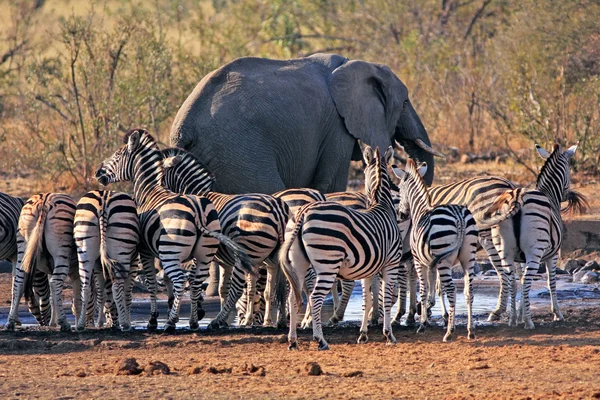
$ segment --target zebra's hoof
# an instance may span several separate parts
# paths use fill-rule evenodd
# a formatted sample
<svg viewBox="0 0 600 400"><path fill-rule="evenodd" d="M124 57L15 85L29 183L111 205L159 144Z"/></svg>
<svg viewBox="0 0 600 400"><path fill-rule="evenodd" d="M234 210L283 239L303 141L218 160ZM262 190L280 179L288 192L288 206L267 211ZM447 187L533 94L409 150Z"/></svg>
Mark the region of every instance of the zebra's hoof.
<svg viewBox="0 0 600 400"><path fill-rule="evenodd" d="M451 338L451 333L446 333L443 339L443 342L448 342Z"/></svg>
<svg viewBox="0 0 600 400"><path fill-rule="evenodd" d="M553 320L556 321L564 321L564 317L561 312L556 312L555 314L554 312Z"/></svg>
<svg viewBox="0 0 600 400"><path fill-rule="evenodd" d="M5 326L4 329L6 331L14 331L15 329L16 321L8 321Z"/></svg>
<svg viewBox="0 0 600 400"><path fill-rule="evenodd" d="M319 343L318 350L321 351L329 350L329 348L328 343L323 340L322 339Z"/></svg>
<svg viewBox="0 0 600 400"><path fill-rule="evenodd" d="M361 332L357 341L357 344L364 344L368 342L368 336L366 332Z"/></svg>
<svg viewBox="0 0 600 400"><path fill-rule="evenodd" d="M395 345L397 342L396 338L394 336L391 331L384 331L384 335L386 339L386 345Z"/></svg>
<svg viewBox="0 0 600 400"><path fill-rule="evenodd" d="M204 309L200 308L198 308L197 313L198 321L201 321L204 317L206 313Z"/></svg>
<svg viewBox="0 0 600 400"><path fill-rule="evenodd" d="M121 328L121 332L131 332L132 330L132 328L130 324L124 324Z"/></svg>
<svg viewBox="0 0 600 400"><path fill-rule="evenodd" d="M82 332L86 330L85 325L77 325L75 329L76 329L77 332Z"/></svg>
<svg viewBox="0 0 600 400"><path fill-rule="evenodd" d="M514 318L509 318L508 325L510 327L516 327L518 325L516 319Z"/></svg>
<svg viewBox="0 0 600 400"><path fill-rule="evenodd" d="M278 321L277 324L277 328L279 329L283 329L287 328L287 321Z"/></svg>
<svg viewBox="0 0 600 400"><path fill-rule="evenodd" d="M492 322L497 321L500 319L500 315L495 312L491 312L487 320L488 322Z"/></svg>
<svg viewBox="0 0 600 400"><path fill-rule="evenodd" d="M190 330L193 331L197 331L199 328L199 324L196 320L196 322L190 322L189 327Z"/></svg>
<svg viewBox="0 0 600 400"><path fill-rule="evenodd" d="M227 327L227 323L223 321L223 322L216 320L214 320L210 322L207 328L208 329L220 329L226 327Z"/></svg>
<svg viewBox="0 0 600 400"><path fill-rule="evenodd" d="M416 332L418 334L424 333L425 331L425 324L423 323L421 323L418 328Z"/></svg>
<svg viewBox="0 0 600 400"><path fill-rule="evenodd" d="M448 326L448 322L449 316L446 312L442 317L444 321L444 327L447 327Z"/></svg>
<svg viewBox="0 0 600 400"><path fill-rule="evenodd" d="M468 332L468 339L470 340L474 340L476 337L475 333L471 332Z"/></svg>
<svg viewBox="0 0 600 400"><path fill-rule="evenodd" d="M535 329L535 327L534 323L530 320L529 320L525 322L524 329L531 330Z"/></svg>
<svg viewBox="0 0 600 400"><path fill-rule="evenodd" d="M172 334L176 332L176 327L174 324L172 325L169 323L167 323L164 328L163 334Z"/></svg>
<svg viewBox="0 0 600 400"><path fill-rule="evenodd" d="M294 341L289 343L288 350L292 351L293 350L298 350L298 346L297 341Z"/></svg>
<svg viewBox="0 0 600 400"><path fill-rule="evenodd" d="M20 320L18 319L16 319L15 322L16 326L22 326L22 324Z"/></svg>
<svg viewBox="0 0 600 400"><path fill-rule="evenodd" d="M71 330L71 325L67 322L66 321L60 324L60 331L63 332L70 332Z"/></svg>

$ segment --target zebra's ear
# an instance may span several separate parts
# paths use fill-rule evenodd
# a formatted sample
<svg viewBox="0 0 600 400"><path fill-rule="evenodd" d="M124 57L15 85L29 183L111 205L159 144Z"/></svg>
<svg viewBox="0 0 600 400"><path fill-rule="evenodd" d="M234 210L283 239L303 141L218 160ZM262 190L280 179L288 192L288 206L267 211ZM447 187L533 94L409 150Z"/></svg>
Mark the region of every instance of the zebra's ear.
<svg viewBox="0 0 600 400"><path fill-rule="evenodd" d="M140 131L136 130L129 135L127 143L128 151L131 153L136 150L139 144L140 140Z"/></svg>
<svg viewBox="0 0 600 400"><path fill-rule="evenodd" d="M397 166L396 165L392 165L392 170L395 175L400 179L402 179L405 177L406 173L405 171L401 169Z"/></svg>
<svg viewBox="0 0 600 400"><path fill-rule="evenodd" d="M421 177L422 177L426 174L427 170L427 163L425 162L423 162L417 169L418 172Z"/></svg>
<svg viewBox="0 0 600 400"><path fill-rule="evenodd" d="M550 157L550 153L548 151L541 147L537 144L535 144L535 147L538 153L541 157L541 158L546 159Z"/></svg>
<svg viewBox="0 0 600 400"><path fill-rule="evenodd" d="M165 169L170 168L172 168L176 166L182 161L183 161L183 156L181 155L175 155L177 156L168 157L163 160L163 166Z"/></svg>
<svg viewBox="0 0 600 400"><path fill-rule="evenodd" d="M563 153L570 159L573 157L577 149L579 141L576 144L572 146Z"/></svg>
<svg viewBox="0 0 600 400"><path fill-rule="evenodd" d="M368 165L369 165L374 158L374 153L373 149L369 146L367 145L364 150L363 155L364 162Z"/></svg>
<svg viewBox="0 0 600 400"><path fill-rule="evenodd" d="M394 153L393 148L392 146L389 146L384 155L384 157L386 165L390 162L392 158Z"/></svg>

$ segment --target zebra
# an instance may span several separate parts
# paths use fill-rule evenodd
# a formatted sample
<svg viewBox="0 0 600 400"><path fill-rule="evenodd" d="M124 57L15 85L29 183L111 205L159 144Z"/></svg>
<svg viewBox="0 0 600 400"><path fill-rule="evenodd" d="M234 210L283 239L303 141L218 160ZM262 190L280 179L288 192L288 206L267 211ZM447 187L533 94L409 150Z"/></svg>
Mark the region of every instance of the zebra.
<svg viewBox="0 0 600 400"><path fill-rule="evenodd" d="M552 310L555 320L562 320L556 296L556 265L563 236L563 226L561 212L576 211L582 212L588 205L584 196L570 189L570 171L569 164L577 149L578 143L563 152L559 144L555 144L552 153L535 144L538 153L545 161L537 178L535 190L524 191L520 188L509 191L499 197L483 216L491 217L497 212L520 203L521 215L492 228L492 240L503 266L511 269L514 261L526 263L522 286L522 296L521 303L523 320L525 329L533 329L535 326L531 318L529 294L532 282L532 275L537 273L540 263L545 263L552 302ZM510 292L511 300L509 319L509 326L516 326L517 320L515 301L516 294L514 290ZM564 201L568 202L567 207L561 211L561 205ZM528 232L524 236L521 232Z"/></svg>
<svg viewBox="0 0 600 400"><path fill-rule="evenodd" d="M21 297L25 295L26 300L30 300L34 295L34 288L44 285L43 281L49 279L51 310L50 326L56 321L62 331L70 331L71 327L67 320L62 305L62 291L67 274L71 279L73 287L75 315L76 319L81 312L80 284L75 253L75 247L73 237L73 221L76 207L74 202L70 196L60 193L40 193L28 199L22 209L19 217L17 237L17 264L13 284L13 295L6 330L14 330L18 315L18 307ZM40 299L47 298L45 294L41 294Z"/></svg>
<svg viewBox="0 0 600 400"><path fill-rule="evenodd" d="M197 265L191 290L191 313L189 321L190 329L197 330L199 326L197 308L201 285L208 275L208 265L212 261L220 242L231 249L236 263L240 262L244 271L252 272L252 266L241 248L220 232L221 226L215 206L207 198L191 195L181 195L174 193L163 187L164 168L162 155L154 138L145 129L132 129L125 136L125 145L118 149L111 157L104 161L96 173L97 180L103 185L121 181L132 181L135 201L140 222L141 238L139 252L151 296L151 315L148 325L149 330L157 328L156 285L156 271L153 258L159 258L166 275L173 284L174 299L164 331L170 333L175 331L175 326L179 319L180 302L186 280L185 271L181 268L181 264L195 258Z"/></svg>
<svg viewBox="0 0 600 400"><path fill-rule="evenodd" d="M321 323L321 310L323 301L338 275L343 279L350 279L354 280L368 278L382 271L383 290L387 294L383 305L385 310L383 332L389 344L397 342L392 332L390 311L391 307L392 283L396 281L398 273L398 264L401 257L400 234L396 220L387 171L387 165L394 153L391 145L381 158L379 148L374 150L367 145L363 154L365 162L366 191L369 198L370 206L366 211L359 211L348 208L334 202L319 202L307 205L300 209L286 227L286 239L279 256L282 268L291 286L289 301L291 308L289 336L289 349L297 349L296 325L298 306L301 302L301 286L310 265L316 270L317 278L315 288L309 297L313 316L313 337L319 343L318 350L327 350L329 347L323 335ZM364 312L358 343L367 342L367 312ZM365 311L371 307L370 299L367 295Z"/></svg>
<svg viewBox="0 0 600 400"><path fill-rule="evenodd" d="M89 304L92 289L94 270L98 284L97 296L98 312L97 326L102 327L104 315L100 308L104 306L105 290L105 280L109 279L113 298L118 311L118 322L122 331L129 331L131 327L129 313L129 305L126 305L126 293L130 291L130 270L132 262L137 263L139 236L139 221L136 209L136 204L128 194L111 191L102 191L97 190L86 193L78 202L74 220L74 236L79 264L79 273L81 281L82 299L82 304ZM86 313L81 313L77 326L77 330L84 330L86 321Z"/></svg>
<svg viewBox="0 0 600 400"><path fill-rule="evenodd" d="M266 304L264 325L268 326L272 325L271 315L273 308L275 284L279 269L275 262L270 262L269 257L282 245L285 228L289 215L289 209L284 202L270 195L254 193L250 194L234 195L205 191L190 193L189 190L201 190L207 174L201 172L204 168L194 155L182 149L175 148L163 150L163 155L169 166L165 171L165 184L168 189L183 194L203 194L214 204L220 219L223 233L238 244L243 249L254 266L258 266L265 262L267 266L267 279L265 293ZM231 311L240 297L245 283L247 283L248 299L244 321L245 326L252 326L254 322L253 304L256 291L257 277L246 273L238 268L234 268L234 259L225 247L221 246L217 252L216 257L222 268L222 278L220 282L221 310L208 327L213 328L224 327Z"/></svg>
<svg viewBox="0 0 600 400"><path fill-rule="evenodd" d="M408 159L404 170L394 166L393 171L400 180L399 189L400 198L398 208L399 215L409 215L414 224L410 234L411 249L419 281L421 304L433 306L435 299L433 292L437 271L449 301L449 316L447 330L443 342L449 341L455 326L455 289L450 270L455 262L459 260L465 273L464 293L467 306L467 327L469 340L474 338L472 315L472 280L474 276L474 266L478 232L475 220L467 207L458 205L448 205L432 206L425 183L422 178L428 169L426 163L418 167L412 159ZM422 308L420 325L417 332L423 332L427 320L427 310Z"/></svg>

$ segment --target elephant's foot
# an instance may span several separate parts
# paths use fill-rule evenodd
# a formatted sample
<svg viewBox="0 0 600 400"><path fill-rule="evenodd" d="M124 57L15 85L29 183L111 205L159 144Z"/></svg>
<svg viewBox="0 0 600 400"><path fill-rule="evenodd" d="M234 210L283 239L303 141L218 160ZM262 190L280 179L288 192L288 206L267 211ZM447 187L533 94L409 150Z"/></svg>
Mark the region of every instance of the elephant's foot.
<svg viewBox="0 0 600 400"><path fill-rule="evenodd" d="M368 336L366 331L361 331L359 337L357 341L358 344L364 344L368 342Z"/></svg>

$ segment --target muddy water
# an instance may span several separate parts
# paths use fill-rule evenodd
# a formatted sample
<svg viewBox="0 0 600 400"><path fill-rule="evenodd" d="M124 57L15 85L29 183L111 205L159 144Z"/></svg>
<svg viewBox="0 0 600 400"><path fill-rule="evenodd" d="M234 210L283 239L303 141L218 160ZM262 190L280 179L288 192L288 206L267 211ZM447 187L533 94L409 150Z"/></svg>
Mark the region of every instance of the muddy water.
<svg viewBox="0 0 600 400"><path fill-rule="evenodd" d="M485 324L490 311L495 308L498 291L497 279L493 277L477 277L473 285L474 293L473 311L476 324ZM557 291L559 300L564 299L579 299L600 298L600 291L597 287L570 283L564 278L558 278ZM362 319L362 304L361 285L357 283L348 305L345 317L344 324L356 324ZM137 329L145 329L150 310L149 301L139 300L132 303L132 325ZM549 295L545 281L541 279L534 282L531 298L533 308L550 308ZM462 280L454 280L457 290L456 311L458 324L464 324L466 319L466 306L462 289ZM206 315L200 322L200 326L205 328L217 314L219 309L219 303L217 298L207 298L204 304ZM190 308L189 301L183 300L181 308L181 318L177 326L181 329L187 328ZM22 303L19 312L19 317L24 327L38 325ZM159 314L159 328L165 325L167 314L167 302L158 300ZM323 321L327 321L333 311L333 303L330 295L326 300L323 309ZM434 322L442 324L440 301L436 298L436 303L432 310ZM0 323L7 321L9 307L0 307ZM70 311L70 304L64 304L70 324L75 325L75 320ZM396 314L397 304L392 308L392 316ZM236 326L236 320L232 320L232 327Z"/></svg>

